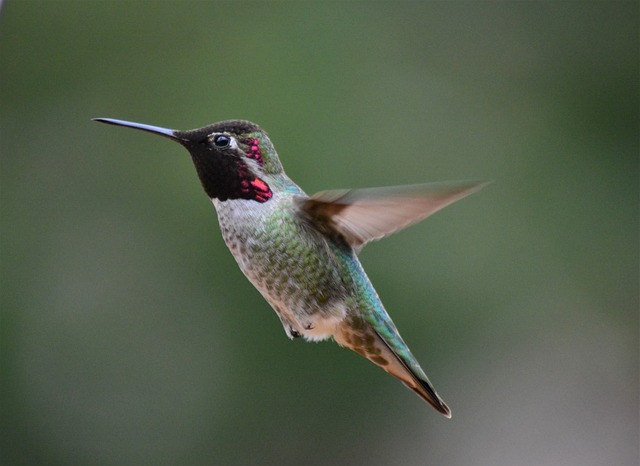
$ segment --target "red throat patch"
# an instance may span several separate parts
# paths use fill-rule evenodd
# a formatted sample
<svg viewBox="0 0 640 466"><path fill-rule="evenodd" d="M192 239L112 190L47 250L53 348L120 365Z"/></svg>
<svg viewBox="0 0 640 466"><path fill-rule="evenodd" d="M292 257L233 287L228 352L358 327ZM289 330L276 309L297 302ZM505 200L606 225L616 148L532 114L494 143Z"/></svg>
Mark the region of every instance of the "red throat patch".
<svg viewBox="0 0 640 466"><path fill-rule="evenodd" d="M249 151L246 155L250 158L256 160L261 167L263 164L263 159L262 157L258 139L254 138L250 139L245 139L243 142L249 146Z"/></svg>
<svg viewBox="0 0 640 466"><path fill-rule="evenodd" d="M255 195L254 200L260 202L264 202L272 198L273 194L269 186L265 182L258 178L256 178L248 183L253 189Z"/></svg>
<svg viewBox="0 0 640 466"><path fill-rule="evenodd" d="M263 203L272 198L273 194L268 184L259 178L255 178L250 181L247 176L241 183L243 193L244 193L247 198ZM256 138L248 138L241 141L249 147L249 149L246 154L247 157L256 161L261 166L263 166L263 160L259 144L259 140ZM244 166L245 170L248 167Z"/></svg>

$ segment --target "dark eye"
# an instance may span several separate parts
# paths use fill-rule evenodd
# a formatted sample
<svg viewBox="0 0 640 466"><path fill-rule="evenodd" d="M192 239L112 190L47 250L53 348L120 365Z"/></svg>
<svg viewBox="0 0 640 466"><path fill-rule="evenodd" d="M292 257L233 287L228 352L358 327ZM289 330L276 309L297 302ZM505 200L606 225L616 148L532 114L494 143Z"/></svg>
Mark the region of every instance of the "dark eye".
<svg viewBox="0 0 640 466"><path fill-rule="evenodd" d="M222 149L228 148L231 144L231 139L229 136L222 134L215 136L213 142L215 146L216 147Z"/></svg>

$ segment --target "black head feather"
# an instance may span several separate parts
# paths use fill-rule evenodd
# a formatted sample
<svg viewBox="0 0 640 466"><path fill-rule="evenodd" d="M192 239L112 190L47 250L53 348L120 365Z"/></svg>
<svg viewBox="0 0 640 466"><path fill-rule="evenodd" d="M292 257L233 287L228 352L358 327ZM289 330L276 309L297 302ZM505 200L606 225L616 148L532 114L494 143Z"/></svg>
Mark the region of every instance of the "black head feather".
<svg viewBox="0 0 640 466"><path fill-rule="evenodd" d="M205 127L192 130L174 132L176 139L189 150L198 175L205 191L210 198L222 201L230 199L247 199L264 202L273 196L268 184L259 178L260 174L255 172L246 159L246 150L240 147L235 150L218 149L211 141L211 134L222 133L229 134L236 137L239 145L243 145L243 137L250 133L257 133L264 134L260 126L245 120L226 120Z"/></svg>

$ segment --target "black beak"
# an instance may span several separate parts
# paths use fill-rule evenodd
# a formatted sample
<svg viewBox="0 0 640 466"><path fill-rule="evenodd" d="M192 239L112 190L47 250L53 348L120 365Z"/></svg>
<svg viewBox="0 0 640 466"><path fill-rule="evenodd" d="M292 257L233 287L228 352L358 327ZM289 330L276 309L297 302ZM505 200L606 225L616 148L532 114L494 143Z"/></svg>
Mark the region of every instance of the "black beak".
<svg viewBox="0 0 640 466"><path fill-rule="evenodd" d="M95 121L118 126L122 126L145 131L155 134L163 136L180 143L186 142L183 138L180 138L176 135L177 131L165 128L144 124L109 118L94 118L93 121Z"/></svg>

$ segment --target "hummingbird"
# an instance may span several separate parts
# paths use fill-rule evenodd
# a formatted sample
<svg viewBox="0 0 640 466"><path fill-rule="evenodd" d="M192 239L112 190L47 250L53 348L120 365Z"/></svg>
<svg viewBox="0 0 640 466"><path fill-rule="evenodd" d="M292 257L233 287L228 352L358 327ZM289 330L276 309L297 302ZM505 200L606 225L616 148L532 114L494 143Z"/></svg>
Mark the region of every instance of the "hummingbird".
<svg viewBox="0 0 640 466"><path fill-rule="evenodd" d="M243 273L275 311L290 339L302 337L308 341L321 341L331 338L339 345L355 351L397 378L444 416L451 418L451 410L437 393L392 321L356 255L368 242L380 239L422 220L448 205L482 188L487 183L475 181L444 182L390 187L325 191L309 196L286 175L276 151L266 132L254 123L243 120L222 121L197 129L182 131L109 118L95 118L94 121L141 130L165 137L182 145L188 150L203 188L214 205L224 240Z"/></svg>

